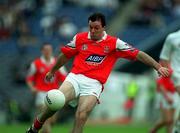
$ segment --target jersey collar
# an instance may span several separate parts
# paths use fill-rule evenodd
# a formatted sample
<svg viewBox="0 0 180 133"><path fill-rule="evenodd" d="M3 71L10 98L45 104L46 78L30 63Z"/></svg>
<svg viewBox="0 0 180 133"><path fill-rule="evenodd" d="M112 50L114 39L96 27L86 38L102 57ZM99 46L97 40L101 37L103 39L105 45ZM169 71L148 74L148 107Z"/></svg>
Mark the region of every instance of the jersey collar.
<svg viewBox="0 0 180 133"><path fill-rule="evenodd" d="M106 40L107 36L107 34L104 30L103 32L103 36L102 39L97 41L98 42L102 42L100 41ZM88 32L88 39L91 39L90 32Z"/></svg>
<svg viewBox="0 0 180 133"><path fill-rule="evenodd" d="M40 58L42 62L46 64L50 64L54 62L55 58L53 57L51 57L50 62L48 62L46 61L44 56L41 56Z"/></svg>

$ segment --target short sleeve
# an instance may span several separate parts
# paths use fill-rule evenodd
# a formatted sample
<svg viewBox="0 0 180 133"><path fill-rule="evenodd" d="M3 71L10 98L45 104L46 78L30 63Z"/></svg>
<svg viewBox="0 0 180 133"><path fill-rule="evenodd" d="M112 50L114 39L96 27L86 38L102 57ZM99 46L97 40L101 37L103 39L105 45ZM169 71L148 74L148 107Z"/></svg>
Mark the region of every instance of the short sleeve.
<svg viewBox="0 0 180 133"><path fill-rule="evenodd" d="M122 51L123 50L127 50L132 49L132 46L127 43L123 41L118 38L116 42L116 49Z"/></svg>
<svg viewBox="0 0 180 133"><path fill-rule="evenodd" d="M33 64L32 62L28 71L28 73L26 77L26 81L33 81L35 73L36 73L36 67L34 61Z"/></svg>
<svg viewBox="0 0 180 133"><path fill-rule="evenodd" d="M76 34L71 41L66 45L73 48L76 48Z"/></svg>
<svg viewBox="0 0 180 133"><path fill-rule="evenodd" d="M131 60L136 60L136 57L139 51L138 49L133 47L125 42L119 39L117 39L116 46L116 54L117 58L123 58Z"/></svg>
<svg viewBox="0 0 180 133"><path fill-rule="evenodd" d="M62 53L68 58L70 58L77 54L78 52L78 50L76 48L76 36L74 36L73 40L69 42L69 43L62 47L61 48Z"/></svg>
<svg viewBox="0 0 180 133"><path fill-rule="evenodd" d="M137 55L139 52L139 50L138 49L134 49L132 50L120 51L116 51L116 57L119 58L124 58L130 60L136 60Z"/></svg>

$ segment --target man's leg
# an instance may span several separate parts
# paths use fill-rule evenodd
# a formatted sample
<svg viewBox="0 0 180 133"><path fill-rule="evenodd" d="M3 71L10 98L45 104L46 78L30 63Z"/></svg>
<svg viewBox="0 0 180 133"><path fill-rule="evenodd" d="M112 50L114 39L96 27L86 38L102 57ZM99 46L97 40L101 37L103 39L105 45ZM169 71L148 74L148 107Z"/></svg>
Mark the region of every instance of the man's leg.
<svg viewBox="0 0 180 133"><path fill-rule="evenodd" d="M45 107L41 113L37 116L31 128L29 129L28 129L27 133L38 133L38 132L41 128L46 120L54 114L57 112L55 111L53 111L49 109L49 108L45 106ZM75 98L75 92L73 86L70 82L66 81L64 81L59 90L64 94L66 102L67 103L73 99Z"/></svg>
<svg viewBox="0 0 180 133"><path fill-rule="evenodd" d="M173 119L174 114L175 110L173 109L168 109L164 110L165 112L164 111L165 117L165 124L167 129L167 133L172 133Z"/></svg>
<svg viewBox="0 0 180 133"><path fill-rule="evenodd" d="M97 102L97 98L96 97L92 95L87 95L89 96L80 96L77 110L75 116L75 120L73 128L71 133L83 133L83 128L87 120L90 113L95 106Z"/></svg>
<svg viewBox="0 0 180 133"><path fill-rule="evenodd" d="M47 119L42 127L42 133L51 133L51 129L53 124L55 123L58 116L58 113L55 113L54 115Z"/></svg>
<svg viewBox="0 0 180 133"><path fill-rule="evenodd" d="M37 94L36 101L36 107L37 109L36 114L38 114L42 112L45 106L44 100L44 96L45 97L47 93L45 92L40 92ZM56 114L54 115L47 120L46 121L42 127L42 133L51 133L51 128L53 121L54 117L56 117Z"/></svg>
<svg viewBox="0 0 180 133"><path fill-rule="evenodd" d="M174 117L174 121L173 132L171 133L180 133L180 86L177 86L176 89L179 95L179 97L177 107L175 111Z"/></svg>
<svg viewBox="0 0 180 133"><path fill-rule="evenodd" d="M172 133L180 133L180 104L178 108L177 106L174 117L174 122L173 129Z"/></svg>
<svg viewBox="0 0 180 133"><path fill-rule="evenodd" d="M163 127L164 125L165 127L165 118L164 114L165 116L164 112L164 108L161 107L160 110L161 110L161 114L160 118L155 124L153 128L151 128L150 133L157 133L157 131Z"/></svg>
<svg viewBox="0 0 180 133"><path fill-rule="evenodd" d="M42 133L51 133L51 123L49 119L51 119L51 116L44 124L42 127ZM43 111L45 104L44 104L37 106L37 110L38 110L37 114L38 114Z"/></svg>

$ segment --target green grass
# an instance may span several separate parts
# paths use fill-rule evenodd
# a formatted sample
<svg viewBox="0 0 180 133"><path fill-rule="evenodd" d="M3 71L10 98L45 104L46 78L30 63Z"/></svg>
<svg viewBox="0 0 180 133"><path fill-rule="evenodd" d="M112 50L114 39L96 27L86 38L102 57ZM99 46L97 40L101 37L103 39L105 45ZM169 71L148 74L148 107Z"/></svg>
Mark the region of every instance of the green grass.
<svg viewBox="0 0 180 133"><path fill-rule="evenodd" d="M150 126L146 125L141 125L141 124L139 125L98 125L94 126L90 125L85 126L85 128L84 133L148 133ZM14 124L12 125L0 125L0 133L25 133L25 131L28 126L27 124ZM53 128L53 129L52 133L69 133L70 129L71 129L71 125L55 125ZM164 129L157 133L165 133L165 131Z"/></svg>

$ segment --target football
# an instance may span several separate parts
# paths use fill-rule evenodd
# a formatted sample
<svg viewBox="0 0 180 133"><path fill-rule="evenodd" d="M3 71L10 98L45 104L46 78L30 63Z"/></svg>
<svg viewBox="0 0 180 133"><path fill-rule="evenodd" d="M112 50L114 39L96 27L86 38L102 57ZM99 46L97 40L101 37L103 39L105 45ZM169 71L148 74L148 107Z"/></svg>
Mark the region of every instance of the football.
<svg viewBox="0 0 180 133"><path fill-rule="evenodd" d="M48 92L44 100L47 107L51 110L56 111L64 106L65 102L65 98L64 94L60 91L56 89L55 89L48 91Z"/></svg>

